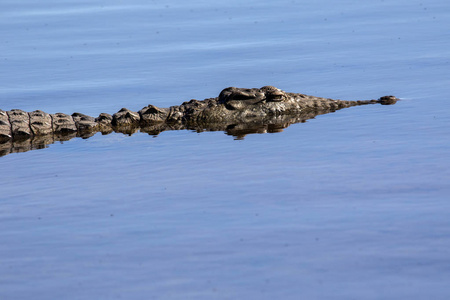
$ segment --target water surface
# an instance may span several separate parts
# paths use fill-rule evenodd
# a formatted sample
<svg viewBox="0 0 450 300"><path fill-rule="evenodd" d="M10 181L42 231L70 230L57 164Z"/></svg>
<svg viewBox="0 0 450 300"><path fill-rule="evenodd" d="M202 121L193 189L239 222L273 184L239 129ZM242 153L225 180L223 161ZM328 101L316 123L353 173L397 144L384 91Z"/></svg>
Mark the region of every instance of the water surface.
<svg viewBox="0 0 450 300"><path fill-rule="evenodd" d="M298 1L113 1L43 1L37 3L30 1L3 1L0 23L0 108L88 114L113 113L125 106L136 111L150 103L164 108L191 99L214 97L226 86L257 87L269 84L288 91L345 99L371 99L392 93L403 100L393 106L369 106L349 108L289 127L280 133L247 135L242 141L220 132L169 131L154 137L141 133L130 136L114 134L54 144L44 149L0 157L0 298L5 299L242 299L449 299L450 193L449 44L450 7L447 1L317 1L310 3Z"/></svg>

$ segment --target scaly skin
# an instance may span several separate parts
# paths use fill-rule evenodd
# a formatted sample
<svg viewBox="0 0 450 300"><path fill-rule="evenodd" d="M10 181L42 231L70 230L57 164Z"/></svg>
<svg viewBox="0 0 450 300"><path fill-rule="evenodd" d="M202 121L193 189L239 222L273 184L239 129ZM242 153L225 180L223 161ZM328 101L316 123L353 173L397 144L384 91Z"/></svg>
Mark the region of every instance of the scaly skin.
<svg viewBox="0 0 450 300"><path fill-rule="evenodd" d="M156 135L163 131L187 129L200 131L224 131L228 134L241 138L250 133L278 132L292 124L306 121L318 115L336 111L343 108L354 106L379 103L383 105L395 104L398 99L393 96L385 96L375 100L349 101L328 99L296 93L288 93L271 86L266 86L259 89L245 89L232 87L224 89L218 97L206 99L202 101L194 100L168 108L159 108L149 104L138 112L134 112L124 108L113 115L102 113L96 118L77 113L70 115L60 113L48 114L39 110L29 113L16 109L7 112L0 110L0 156L15 152L22 152L27 150L44 148L55 141L64 141L76 137L88 138L98 132L105 134L115 131L130 134L138 130Z"/></svg>

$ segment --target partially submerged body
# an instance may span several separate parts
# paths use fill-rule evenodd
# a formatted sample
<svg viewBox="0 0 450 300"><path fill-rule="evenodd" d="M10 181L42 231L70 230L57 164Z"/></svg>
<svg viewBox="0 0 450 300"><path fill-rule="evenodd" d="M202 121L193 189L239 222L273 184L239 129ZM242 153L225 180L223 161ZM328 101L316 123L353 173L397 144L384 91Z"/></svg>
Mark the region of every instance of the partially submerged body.
<svg viewBox="0 0 450 300"><path fill-rule="evenodd" d="M98 132L105 134L115 131L130 134L138 130L156 135L163 131L187 129L199 131L215 131L222 130L239 138L249 133L276 132L294 123L303 122L318 115L336 111L343 108L354 106L379 103L385 105L395 104L398 99L393 96L385 96L375 100L347 101L316 97L297 93L288 93L271 86L266 86L259 89L245 89L232 87L224 89L218 97L201 100L193 100L168 108L161 108L151 105L146 106L137 113L124 108L113 115L102 113L96 118L79 113L69 115L60 113L48 114L39 110L29 113L16 109L9 111L0 111L0 155L42 148L56 141L62 141L77 137L87 138Z"/></svg>

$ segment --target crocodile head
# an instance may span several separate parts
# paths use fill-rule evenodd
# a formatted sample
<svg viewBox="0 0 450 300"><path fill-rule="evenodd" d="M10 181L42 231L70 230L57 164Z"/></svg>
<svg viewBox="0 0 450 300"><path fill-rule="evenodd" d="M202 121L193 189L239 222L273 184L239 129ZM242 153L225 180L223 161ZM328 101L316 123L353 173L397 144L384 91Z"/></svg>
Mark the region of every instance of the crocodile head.
<svg viewBox="0 0 450 300"><path fill-rule="evenodd" d="M250 89L231 87L225 89L220 93L219 98L219 103L224 104L228 109L233 110L241 110L253 105L264 104L270 102L281 102L286 100L287 96L285 92L275 87L271 86L265 86L259 89L256 88Z"/></svg>

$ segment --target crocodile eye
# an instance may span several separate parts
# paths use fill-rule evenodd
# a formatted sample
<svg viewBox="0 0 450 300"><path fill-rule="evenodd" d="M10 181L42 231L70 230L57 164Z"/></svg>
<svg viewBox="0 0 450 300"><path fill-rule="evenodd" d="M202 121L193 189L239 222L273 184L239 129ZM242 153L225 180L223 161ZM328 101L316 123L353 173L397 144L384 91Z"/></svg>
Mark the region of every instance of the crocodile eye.
<svg viewBox="0 0 450 300"><path fill-rule="evenodd" d="M280 102L285 100L287 98L286 97L285 93L281 90L273 86L265 86L260 89L260 90L265 93L265 97L267 101L272 102Z"/></svg>
<svg viewBox="0 0 450 300"><path fill-rule="evenodd" d="M277 91L273 93L268 93L266 96L267 101L276 102L280 102L285 100L285 94L280 91Z"/></svg>
<svg viewBox="0 0 450 300"><path fill-rule="evenodd" d="M271 101L276 102L283 101L284 98L283 95L269 95L268 100Z"/></svg>

